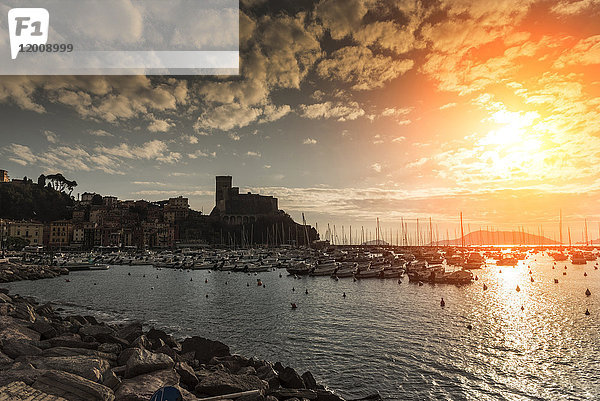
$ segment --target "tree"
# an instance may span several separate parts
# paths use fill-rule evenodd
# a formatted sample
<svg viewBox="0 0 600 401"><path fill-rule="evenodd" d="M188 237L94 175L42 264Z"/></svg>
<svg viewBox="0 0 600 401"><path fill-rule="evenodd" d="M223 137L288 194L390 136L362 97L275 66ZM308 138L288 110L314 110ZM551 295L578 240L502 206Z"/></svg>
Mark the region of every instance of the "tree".
<svg viewBox="0 0 600 401"><path fill-rule="evenodd" d="M101 195L97 194L95 194L92 199L92 205L103 205L103 199Z"/></svg>
<svg viewBox="0 0 600 401"><path fill-rule="evenodd" d="M6 240L6 248L9 250L14 250L19 251L23 249L24 247L29 245L29 240L17 237L8 237Z"/></svg>

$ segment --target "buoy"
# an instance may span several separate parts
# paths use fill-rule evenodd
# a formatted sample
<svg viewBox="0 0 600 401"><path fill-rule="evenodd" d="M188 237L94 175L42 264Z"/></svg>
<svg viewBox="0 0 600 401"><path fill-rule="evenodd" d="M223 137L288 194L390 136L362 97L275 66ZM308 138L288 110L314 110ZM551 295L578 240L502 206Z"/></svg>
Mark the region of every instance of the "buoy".
<svg viewBox="0 0 600 401"><path fill-rule="evenodd" d="M398 281L398 284L402 284L402 282L400 278Z"/></svg>
<svg viewBox="0 0 600 401"><path fill-rule="evenodd" d="M565 271L567 268L566 264L564 267Z"/></svg>
<svg viewBox="0 0 600 401"><path fill-rule="evenodd" d="M145 278L145 274L144 273L143 278Z"/></svg>
<svg viewBox="0 0 600 401"><path fill-rule="evenodd" d="M520 288L517 284L516 291L519 292L520 290Z"/></svg>
<svg viewBox="0 0 600 401"><path fill-rule="evenodd" d="M589 309L586 309L585 314L586 315L590 315Z"/></svg>
<svg viewBox="0 0 600 401"><path fill-rule="evenodd" d="M346 298L346 294L344 291L343 296L343 298Z"/></svg>
<svg viewBox="0 0 600 401"><path fill-rule="evenodd" d="M419 281L418 284L419 286L423 286L423 282Z"/></svg>
<svg viewBox="0 0 600 401"><path fill-rule="evenodd" d="M247 283L247 287L249 287L249 283Z"/></svg>
<svg viewBox="0 0 600 401"><path fill-rule="evenodd" d="M158 279L159 277L157 274L156 278Z"/></svg>
<svg viewBox="0 0 600 401"><path fill-rule="evenodd" d="M297 305L295 303L291 303L291 308L293 309L297 309Z"/></svg>
<svg viewBox="0 0 600 401"><path fill-rule="evenodd" d="M502 273L502 270L499 270L499 273Z"/></svg>
<svg viewBox="0 0 600 401"><path fill-rule="evenodd" d="M97 285L97 283L93 283L93 285Z"/></svg>
<svg viewBox="0 0 600 401"><path fill-rule="evenodd" d="M560 281L558 279L554 279L554 283L558 283Z"/></svg>
<svg viewBox="0 0 600 401"><path fill-rule="evenodd" d="M530 280L533 284L534 281L534 278L532 277L531 276Z"/></svg>
<svg viewBox="0 0 600 401"><path fill-rule="evenodd" d="M588 289L586 289L585 295L588 296L592 295L591 294L590 290Z"/></svg>
<svg viewBox="0 0 600 401"><path fill-rule="evenodd" d="M478 280L478 276L476 275L474 279L476 282Z"/></svg>
<svg viewBox="0 0 600 401"><path fill-rule="evenodd" d="M193 278L190 278L190 281L193 281Z"/></svg>
<svg viewBox="0 0 600 401"><path fill-rule="evenodd" d="M472 326L473 325L469 324L466 326L468 330L472 330Z"/></svg>
<svg viewBox="0 0 600 401"><path fill-rule="evenodd" d="M584 277L587 277L587 272L584 272Z"/></svg>
<svg viewBox="0 0 600 401"><path fill-rule="evenodd" d="M568 274L565 272L563 272L563 276L566 276Z"/></svg>
<svg viewBox="0 0 600 401"><path fill-rule="evenodd" d="M129 271L128 275L131 276L131 273Z"/></svg>
<svg viewBox="0 0 600 401"><path fill-rule="evenodd" d="M483 289L484 291L488 289L487 285L485 284L483 284Z"/></svg>
<svg viewBox="0 0 600 401"><path fill-rule="evenodd" d="M266 285L264 284L261 286L264 288L266 288Z"/></svg>
<svg viewBox="0 0 600 401"><path fill-rule="evenodd" d="M205 283L208 283L208 281L209 280L205 279Z"/></svg>
<svg viewBox="0 0 600 401"><path fill-rule="evenodd" d="M306 288L305 293L306 294L308 294L308 290Z"/></svg>
<svg viewBox="0 0 600 401"><path fill-rule="evenodd" d="M65 282L70 282L70 280L69 279L65 279Z"/></svg>
<svg viewBox="0 0 600 401"><path fill-rule="evenodd" d="M524 311L524 306L521 306L521 310Z"/></svg>
<svg viewBox="0 0 600 401"><path fill-rule="evenodd" d="M210 297L208 296L210 295L206 294L206 298Z"/></svg>
<svg viewBox="0 0 600 401"><path fill-rule="evenodd" d="M552 269L555 269L554 265L553 267L552 265Z"/></svg>
<svg viewBox="0 0 600 401"><path fill-rule="evenodd" d="M280 278L282 278L282 274L280 272L279 277Z"/></svg>
<svg viewBox="0 0 600 401"><path fill-rule="evenodd" d="M154 287L151 287L151 290L154 290Z"/></svg>
<svg viewBox="0 0 600 401"><path fill-rule="evenodd" d="M357 280L354 276L353 281L354 282L358 281Z"/></svg>
<svg viewBox="0 0 600 401"><path fill-rule="evenodd" d="M442 308L445 307L445 302L443 298L441 298L440 305Z"/></svg>
<svg viewBox="0 0 600 401"><path fill-rule="evenodd" d="M530 269L529 274L530 276L532 273Z"/></svg>
<svg viewBox="0 0 600 401"><path fill-rule="evenodd" d="M228 285L228 283L229 282L225 281L225 285Z"/></svg>
<svg viewBox="0 0 600 401"><path fill-rule="evenodd" d="M292 291L295 292L295 288L293 286Z"/></svg>

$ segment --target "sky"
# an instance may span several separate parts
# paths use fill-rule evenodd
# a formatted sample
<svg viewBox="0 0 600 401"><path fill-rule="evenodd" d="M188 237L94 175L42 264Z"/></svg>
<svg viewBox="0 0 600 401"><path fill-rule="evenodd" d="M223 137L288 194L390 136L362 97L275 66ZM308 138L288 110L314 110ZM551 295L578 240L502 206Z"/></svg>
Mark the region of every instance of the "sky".
<svg viewBox="0 0 600 401"><path fill-rule="evenodd" d="M600 1L470 0L413 1L383 0L279 0L241 0L239 30L240 74L236 76L159 77L155 76L0 76L0 164L13 178L60 172L79 183L76 193L92 191L125 199L159 200L178 195L188 196L192 207L208 214L214 205L214 176L229 174L240 189L278 197L280 207L301 222L301 214L323 234L326 227L374 228L377 217L385 229L399 229L402 220L412 226L432 220L440 238L453 237L463 212L465 229L523 227L535 234L541 225L546 236L558 238L558 217L561 209L565 228L570 226L574 239L581 239L586 218L591 238L600 232L600 81Z"/></svg>

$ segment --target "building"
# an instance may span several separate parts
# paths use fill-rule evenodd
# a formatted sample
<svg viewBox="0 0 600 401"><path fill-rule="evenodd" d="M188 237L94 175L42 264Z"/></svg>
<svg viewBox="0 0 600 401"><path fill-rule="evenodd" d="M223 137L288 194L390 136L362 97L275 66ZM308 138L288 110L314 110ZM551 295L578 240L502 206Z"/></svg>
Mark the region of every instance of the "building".
<svg viewBox="0 0 600 401"><path fill-rule="evenodd" d="M116 207L118 203L118 201L117 197L111 196L105 196L101 199L103 199L103 203L105 207L111 208L111 209Z"/></svg>
<svg viewBox="0 0 600 401"><path fill-rule="evenodd" d="M170 198L164 207L164 219L166 222L173 223L181 221L187 219L189 215L189 202L188 198L180 196L176 198Z"/></svg>
<svg viewBox="0 0 600 401"><path fill-rule="evenodd" d="M278 199L271 196L265 196L257 194L253 194L249 192L245 194L240 194L239 187L232 187L232 176L216 176L216 182L215 207L210 215L219 215L222 221L229 224L242 224L254 222L258 217L263 216L274 215L278 213Z"/></svg>
<svg viewBox="0 0 600 401"><path fill-rule="evenodd" d="M81 195L80 202L83 205L91 205L93 199L96 194L94 193L93 193L86 192Z"/></svg>
<svg viewBox="0 0 600 401"><path fill-rule="evenodd" d="M69 247L73 236L73 225L71 221L67 220L60 220L52 222L46 227L49 233L48 240L48 245L50 248L59 249L63 247Z"/></svg>
<svg viewBox="0 0 600 401"><path fill-rule="evenodd" d="M9 176L7 171L5 170L0 170L0 183L5 183L10 182Z"/></svg>
<svg viewBox="0 0 600 401"><path fill-rule="evenodd" d="M24 221L20 222L8 222L8 237L14 237L23 239L29 242L29 245L37 246L41 246L43 243L43 236L44 226L42 223L30 221Z"/></svg>

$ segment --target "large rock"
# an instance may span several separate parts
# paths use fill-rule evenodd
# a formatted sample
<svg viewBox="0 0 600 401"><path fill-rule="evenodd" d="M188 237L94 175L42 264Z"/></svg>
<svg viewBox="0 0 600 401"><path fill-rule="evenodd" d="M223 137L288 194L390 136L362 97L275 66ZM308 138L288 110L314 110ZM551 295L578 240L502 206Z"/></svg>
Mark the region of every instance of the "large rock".
<svg viewBox="0 0 600 401"><path fill-rule="evenodd" d="M173 339L173 338L164 331L152 328L146 333L146 337L154 344L156 349L162 345L158 340L162 340L163 343L170 347L176 347L177 343Z"/></svg>
<svg viewBox="0 0 600 401"><path fill-rule="evenodd" d="M20 302L15 305L15 309L11 315L16 318L29 322L33 323L36 319L36 315L34 307L28 303L24 302Z"/></svg>
<svg viewBox="0 0 600 401"><path fill-rule="evenodd" d="M83 337L88 336L96 338L110 336L115 336L115 330L108 326L104 325L100 325L86 324L79 329L79 335Z"/></svg>
<svg viewBox="0 0 600 401"><path fill-rule="evenodd" d="M136 348L127 361L125 377L128 378L160 370L169 369L173 368L174 364L174 360L165 354L155 353L142 349Z"/></svg>
<svg viewBox="0 0 600 401"><path fill-rule="evenodd" d="M280 388L282 389L278 389L269 391L269 395L281 400L286 400L291 398L295 398L313 400L317 400L317 393L315 390L305 389L286 389Z"/></svg>
<svg viewBox="0 0 600 401"><path fill-rule="evenodd" d="M28 327L40 334L42 340L49 339L58 336L58 331L51 323L44 321L38 318L33 324Z"/></svg>
<svg viewBox="0 0 600 401"><path fill-rule="evenodd" d="M56 347L79 348L85 348L90 349L97 350L100 344L101 343L95 342L84 342L79 335L75 334L69 335L64 335L45 340L43 342L47 343L51 348Z"/></svg>
<svg viewBox="0 0 600 401"><path fill-rule="evenodd" d="M275 388L279 387L280 383L278 378L278 374L271 365L265 365L256 369L256 373L259 378L265 381L269 384L269 388Z"/></svg>
<svg viewBox="0 0 600 401"><path fill-rule="evenodd" d="M5 386L0 387L0 401L28 401L32 400L53 401L69 401L64 398L50 395L39 390L31 387L21 381L13 382Z"/></svg>
<svg viewBox="0 0 600 401"><path fill-rule="evenodd" d="M46 372L45 370L37 369L29 367L25 369L15 369L3 370L0 374L0 386L3 386L12 382L17 381L22 381L29 385L33 384L38 378Z"/></svg>
<svg viewBox="0 0 600 401"><path fill-rule="evenodd" d="M91 381L76 375L65 372L55 371L48 371L42 375L33 383L32 387L43 391L47 393L63 397L71 401L112 401L115 399L114 392L109 388L103 385Z"/></svg>
<svg viewBox="0 0 600 401"><path fill-rule="evenodd" d="M345 401L344 399L327 390L322 390L318 389L320 390L316 390L317 394L317 401Z"/></svg>
<svg viewBox="0 0 600 401"><path fill-rule="evenodd" d="M315 389L317 388L317 384L315 379L310 371L307 371L301 376L306 388L311 389Z"/></svg>
<svg viewBox="0 0 600 401"><path fill-rule="evenodd" d="M209 365L222 365L226 368L229 373L238 373L241 369L252 365L251 361L241 356L237 355L231 355L233 356L214 357L209 361Z"/></svg>
<svg viewBox="0 0 600 401"><path fill-rule="evenodd" d="M48 357L59 357L80 356L80 355L99 358L107 360L113 363L116 362L117 358L116 354L103 352L84 348L53 347L55 348L49 348L43 351L43 356Z"/></svg>
<svg viewBox="0 0 600 401"><path fill-rule="evenodd" d="M76 355L78 356L60 357L33 357L27 358L26 362L31 363L35 368L39 369L54 370L68 372L79 376L94 382L100 382L104 373L110 369L110 364L107 360L83 355Z"/></svg>
<svg viewBox="0 0 600 401"><path fill-rule="evenodd" d="M211 396L225 395L238 392L254 390L265 390L268 388L268 384L255 376L243 375L235 375L220 371L217 371L202 378L201 382L195 387L195 392L199 394Z"/></svg>
<svg viewBox="0 0 600 401"><path fill-rule="evenodd" d="M20 321L8 316L0 316L0 340L19 340L36 341L40 339L40 334L30 328L26 327L25 322Z"/></svg>
<svg viewBox="0 0 600 401"><path fill-rule="evenodd" d="M13 359L4 354L5 353L0 352L0 370L6 369L7 368L14 363Z"/></svg>
<svg viewBox="0 0 600 401"><path fill-rule="evenodd" d="M14 359L21 356L30 356L41 355L43 351L39 348L26 341L20 340L4 340L3 343L3 347L2 349L5 354L11 358Z"/></svg>
<svg viewBox="0 0 600 401"><path fill-rule="evenodd" d="M157 371L150 373L123 380L121 384L115 393L115 401L148 401L157 389L166 386L177 386L179 383L179 375L171 369L167 369L165 370Z"/></svg>
<svg viewBox="0 0 600 401"><path fill-rule="evenodd" d="M207 363L214 357L230 356L230 351L228 346L218 341L215 341L200 337L195 336L190 338L185 339L181 345L183 354L193 351L195 359L202 363Z"/></svg>
<svg viewBox="0 0 600 401"><path fill-rule="evenodd" d="M194 389L199 383L199 381L193 369L187 363L183 362L178 362L175 366L176 372L180 375L181 381L184 384L190 389Z"/></svg>
<svg viewBox="0 0 600 401"><path fill-rule="evenodd" d="M285 367L279 374L279 380L283 387L296 389L300 389L305 387L303 380L293 368L289 367Z"/></svg>
<svg viewBox="0 0 600 401"><path fill-rule="evenodd" d="M137 338L143 334L143 328L141 322L132 322L127 324L121 328L117 331L117 337L122 338L126 340L131 343Z"/></svg>

